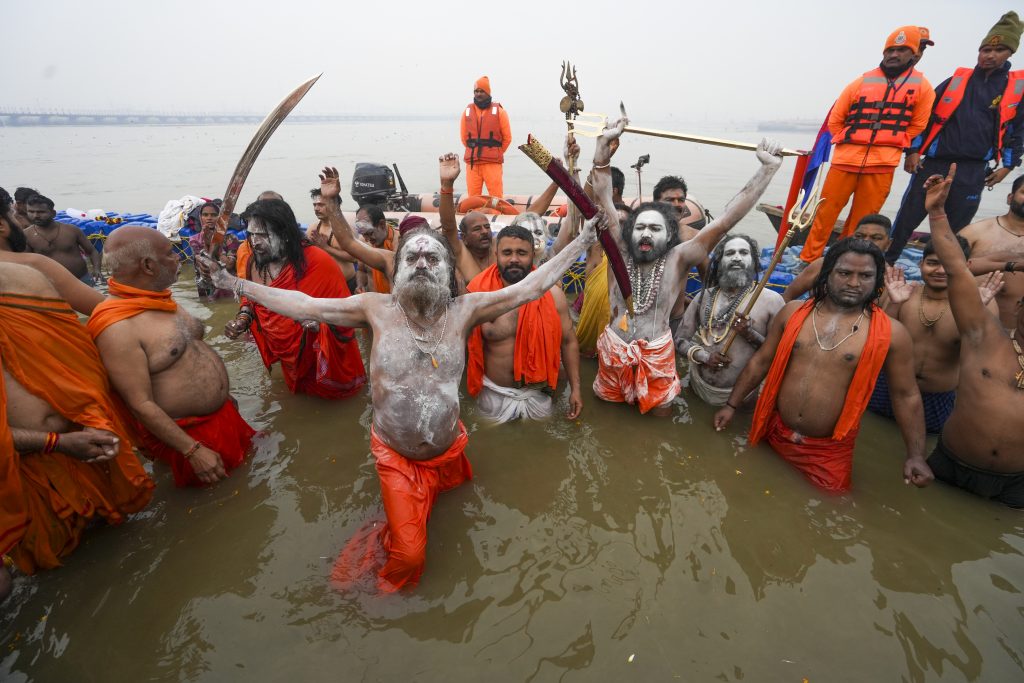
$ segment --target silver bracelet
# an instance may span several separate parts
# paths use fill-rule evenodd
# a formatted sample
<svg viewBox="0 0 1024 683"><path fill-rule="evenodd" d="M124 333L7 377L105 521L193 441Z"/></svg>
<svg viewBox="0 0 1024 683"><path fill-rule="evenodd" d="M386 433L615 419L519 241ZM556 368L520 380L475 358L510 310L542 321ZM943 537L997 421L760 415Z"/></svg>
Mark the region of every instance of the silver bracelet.
<svg viewBox="0 0 1024 683"><path fill-rule="evenodd" d="M242 290L244 279L240 278L236 278L236 282L234 288L233 287L236 297L240 299L243 295Z"/></svg>
<svg viewBox="0 0 1024 683"><path fill-rule="evenodd" d="M690 363L696 365L700 365L704 363L695 358L696 351L705 350L704 348L696 344L693 344L687 353L687 358Z"/></svg>

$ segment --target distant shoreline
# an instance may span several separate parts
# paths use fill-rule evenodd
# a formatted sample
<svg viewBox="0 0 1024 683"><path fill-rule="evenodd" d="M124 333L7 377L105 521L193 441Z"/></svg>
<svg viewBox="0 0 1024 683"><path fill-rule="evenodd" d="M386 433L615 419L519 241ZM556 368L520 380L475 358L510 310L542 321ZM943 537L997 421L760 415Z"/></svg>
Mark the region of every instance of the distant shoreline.
<svg viewBox="0 0 1024 683"><path fill-rule="evenodd" d="M9 127L101 126L194 126L248 124L259 124L265 117L251 114L165 114L143 113L85 113L57 112L53 113L24 111L20 112L0 112L0 128ZM378 122L422 122L451 120L450 116L432 115L377 114L369 115L346 114L298 115L288 116L287 123L355 123Z"/></svg>

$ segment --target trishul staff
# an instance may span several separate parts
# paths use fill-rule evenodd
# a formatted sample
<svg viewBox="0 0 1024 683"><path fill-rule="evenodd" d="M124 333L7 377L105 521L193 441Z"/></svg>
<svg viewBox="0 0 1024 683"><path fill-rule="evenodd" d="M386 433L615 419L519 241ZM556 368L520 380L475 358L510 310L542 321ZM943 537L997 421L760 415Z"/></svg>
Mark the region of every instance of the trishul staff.
<svg viewBox="0 0 1024 683"><path fill-rule="evenodd" d="M520 145L519 149L538 165L565 193L587 220L598 214L598 208L580 185L568 172L558 159L553 156L537 139L529 134L527 144ZM600 230L598 236L608 258L611 269L625 301L630 317L634 315L632 292L629 276L620 251L610 231Z"/></svg>
<svg viewBox="0 0 1024 683"><path fill-rule="evenodd" d="M560 110L565 116L569 135L568 144L574 142L573 134L575 120L584 109L584 103L580 96L576 69L569 62L563 61L560 83L565 95L560 102ZM570 157L568 170L570 174L575 174L575 159Z"/></svg>
<svg viewBox="0 0 1024 683"><path fill-rule="evenodd" d="M274 110L270 112L260 125L236 166L226 189L214 234L211 239L210 258L216 259L227 231L229 220L248 175L264 146L277 128L305 95L322 74L319 74L302 83L280 102Z"/></svg>
<svg viewBox="0 0 1024 683"><path fill-rule="evenodd" d="M805 192L801 189L796 202L790 212L789 219L790 226L781 242L776 248L772 258L741 314L744 318L748 317L753 307L783 255L789 244L798 232L808 228L812 225L819 206L825 199L820 197L822 174L818 174L818 180L805 203L804 198ZM730 348L738 333L734 324L729 332L720 352L723 356L727 355ZM758 259L758 254L753 256Z"/></svg>

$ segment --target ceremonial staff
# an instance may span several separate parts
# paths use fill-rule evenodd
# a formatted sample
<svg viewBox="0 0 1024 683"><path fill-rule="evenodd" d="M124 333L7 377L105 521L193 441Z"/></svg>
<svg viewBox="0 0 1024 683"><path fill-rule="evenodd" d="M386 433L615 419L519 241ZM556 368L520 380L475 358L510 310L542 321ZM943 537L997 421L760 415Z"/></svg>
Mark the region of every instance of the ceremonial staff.
<svg viewBox="0 0 1024 683"><path fill-rule="evenodd" d="M791 210L789 218L790 226L781 242L777 247L769 264L741 314L744 318L748 317L753 307L783 255L790 242L798 232L811 226L819 206L825 198L819 198L821 187L822 174L819 174L817 182L810 196L804 201L804 190L801 189L796 203ZM738 334L733 317L733 323L720 353L724 356L728 355L729 349ZM755 253L752 258L759 258Z"/></svg>
<svg viewBox="0 0 1024 683"><path fill-rule="evenodd" d="M575 120L584 108L584 103L580 97L578 81L575 68L570 63L563 61L560 82L561 87L566 94L560 101L560 110L565 116L569 136L568 141L570 145L574 142L573 133ZM575 159L570 157L568 171L571 175L575 173Z"/></svg>
<svg viewBox="0 0 1024 683"><path fill-rule="evenodd" d="M230 218L246 179L262 149L277 128L305 95L322 74L318 74L299 85L270 112L260 125L235 168L225 192L214 235L211 240L210 257L216 259L225 236Z"/></svg>

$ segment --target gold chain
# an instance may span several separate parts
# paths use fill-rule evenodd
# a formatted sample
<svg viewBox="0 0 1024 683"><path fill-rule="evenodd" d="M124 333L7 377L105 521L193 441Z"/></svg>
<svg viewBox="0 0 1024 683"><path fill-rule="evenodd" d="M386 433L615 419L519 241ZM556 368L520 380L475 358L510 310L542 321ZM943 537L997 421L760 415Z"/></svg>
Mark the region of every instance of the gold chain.
<svg viewBox="0 0 1024 683"><path fill-rule="evenodd" d="M931 328L940 320L941 320L949 306L947 298L938 316L934 319L928 318L924 312L923 303L925 297L922 290L919 302L918 311L919 319L922 325L927 328Z"/></svg>

